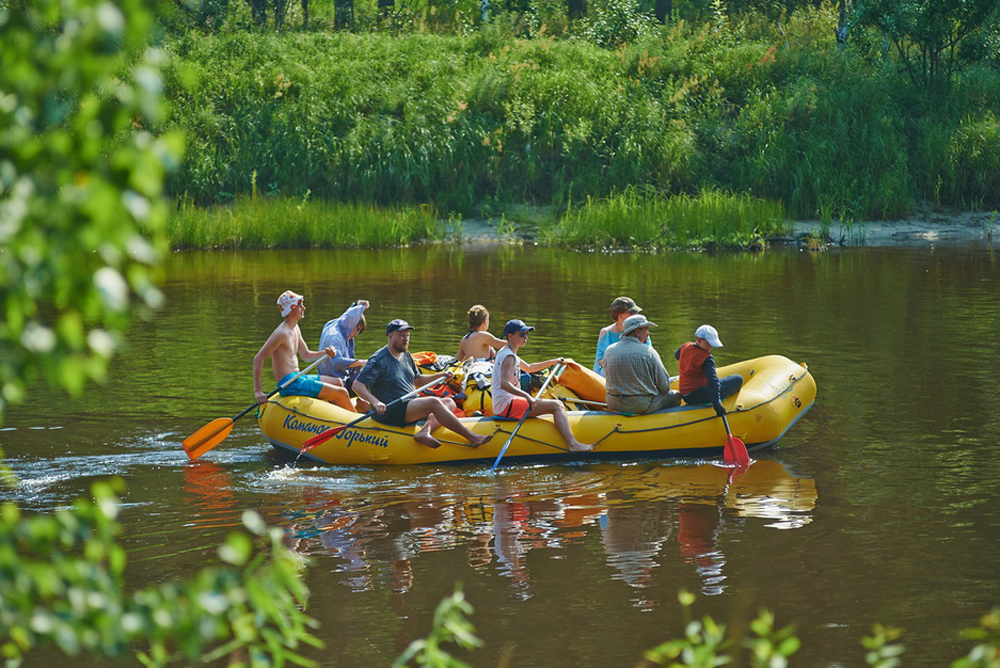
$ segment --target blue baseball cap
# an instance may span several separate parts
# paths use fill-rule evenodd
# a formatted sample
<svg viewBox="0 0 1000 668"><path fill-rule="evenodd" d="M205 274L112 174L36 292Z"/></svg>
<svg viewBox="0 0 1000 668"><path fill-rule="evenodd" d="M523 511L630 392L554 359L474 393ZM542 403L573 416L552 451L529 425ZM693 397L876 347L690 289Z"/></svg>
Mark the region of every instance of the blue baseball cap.
<svg viewBox="0 0 1000 668"><path fill-rule="evenodd" d="M514 333L525 333L533 330L536 328L528 325L519 319L512 319L505 324L502 335L505 337Z"/></svg>
<svg viewBox="0 0 1000 668"><path fill-rule="evenodd" d="M406 330L416 329L403 319L393 319L386 327L386 336L394 332Z"/></svg>

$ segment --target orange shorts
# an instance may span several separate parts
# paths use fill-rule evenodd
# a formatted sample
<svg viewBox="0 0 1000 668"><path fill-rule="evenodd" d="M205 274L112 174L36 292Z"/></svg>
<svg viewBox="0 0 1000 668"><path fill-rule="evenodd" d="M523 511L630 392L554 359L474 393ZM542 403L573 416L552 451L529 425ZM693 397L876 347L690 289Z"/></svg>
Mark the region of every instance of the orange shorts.
<svg viewBox="0 0 1000 668"><path fill-rule="evenodd" d="M530 407L528 400L522 397L515 397L503 412L499 414L499 417L518 419L522 417L529 411Z"/></svg>

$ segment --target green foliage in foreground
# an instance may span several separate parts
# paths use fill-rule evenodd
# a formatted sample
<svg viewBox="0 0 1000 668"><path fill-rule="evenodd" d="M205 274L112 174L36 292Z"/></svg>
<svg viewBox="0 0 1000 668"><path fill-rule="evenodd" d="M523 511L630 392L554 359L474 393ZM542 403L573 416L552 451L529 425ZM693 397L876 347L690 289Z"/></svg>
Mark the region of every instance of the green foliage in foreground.
<svg viewBox="0 0 1000 668"><path fill-rule="evenodd" d="M400 668L414 661L416 665L438 668L467 668L467 664L452 657L442 645L449 643L455 643L467 650L483 646L483 642L475 635L475 629L467 617L473 610L461 590L460 585L456 585L454 593L442 600L435 611L432 628L427 638L414 640L394 664L393 668Z"/></svg>
<svg viewBox="0 0 1000 668"><path fill-rule="evenodd" d="M550 243L604 248L639 247L653 248L698 246L710 243L744 247L784 231L786 223L783 207L778 203L759 200L748 196L706 192L694 197L683 195L667 198L630 189L602 200L589 200L584 206L570 210L557 225L543 230L542 239Z"/></svg>
<svg viewBox="0 0 1000 668"><path fill-rule="evenodd" d="M151 129L164 118L158 64L163 54L146 49L154 18L143 0L0 0L0 249L0 419L8 403L22 401L27 381L42 372L52 385L79 394L88 379L102 379L119 334L136 308L153 308L163 299L153 283L164 247L165 203L162 196L164 170L180 161L180 136L157 136ZM196 570L189 579L130 593L123 588L124 550L118 543L117 499L107 485L94 486L95 500L79 499L71 509L25 518L14 503L0 505L0 662L16 667L33 648L53 645L67 655L134 656L150 667L182 659L195 662L229 658L232 665L271 666L290 662L311 665L294 652L303 643L316 644L308 629L313 623L301 610L306 592L298 576L299 564L281 544L281 530L268 531L256 515L243 516L248 533L234 534L219 552L229 566ZM12 484L10 471L0 468L0 485Z"/></svg>
<svg viewBox="0 0 1000 668"><path fill-rule="evenodd" d="M501 22L467 35L294 32L172 35L164 45L171 56L166 79L176 125L190 134L187 158L168 186L173 194L200 202L226 202L251 188L247 175L257 171L262 191L297 198L309 190L314 198L394 205L430 203L441 212L473 215L511 203L550 205L557 209L636 186L674 194L719 190L782 202L791 218L818 218L823 211L854 220L907 214L919 202L966 208L1000 207L1000 120L1000 74L985 61L956 76L948 93L931 95L910 82L872 27L855 26L848 49L840 50L833 39L838 17L833 6L798 10L779 23L721 15L709 23L657 26L619 47L605 48L583 39L520 38Z"/></svg>
<svg viewBox="0 0 1000 668"><path fill-rule="evenodd" d="M696 620L692 612L695 596L683 590L677 595L683 611L683 636L666 642L646 652L635 668L652 668L659 665L674 668L715 668L726 665L748 665L754 668L787 668L790 659L802 646L791 625L777 630L773 614L764 609L749 625L749 635L734 639L727 631L727 627L708 616ZM468 650L482 645L467 617L473 611L457 587L455 593L442 601L435 614L433 627L427 639L414 641L393 667L400 668L415 659L415 665L439 668L465 668L466 664L452 657L440 644L453 641ZM980 626L964 630L963 637L979 642L967 655L953 662L950 668L1000 668L1000 607L980 619ZM865 664L874 668L894 668L900 665L905 646L899 641L903 631L876 624L871 635L862 639L861 644L865 651Z"/></svg>
<svg viewBox="0 0 1000 668"><path fill-rule="evenodd" d="M249 196L237 198L231 205L202 208L184 202L169 218L166 234L174 248L227 249L383 247L404 245L410 242L435 238L438 233L438 220L430 207L408 207L392 209L367 205L289 199L282 197L265 198Z"/></svg>
<svg viewBox="0 0 1000 668"><path fill-rule="evenodd" d="M21 402L26 380L41 374L52 384L78 394L88 379L101 379L132 305L155 306L163 299L154 285L156 263L163 249L163 226L166 210L161 200L165 168L180 161L180 138L175 135L155 136L145 129L163 119L159 68L162 53L144 50L154 20L141 0L120 0L117 4L95 0L37 0L0 5L0 146L0 310L0 422L7 402Z"/></svg>
<svg viewBox="0 0 1000 668"><path fill-rule="evenodd" d="M98 483L93 486L93 500L78 499L71 510L61 510L51 515L23 517L17 506L9 502L0 507L0 652L5 666L17 666L32 649L53 645L66 654L122 658L134 656L147 666L162 666L180 660L195 664L228 657L230 666L316 665L294 651L302 644L321 646L309 629L317 624L302 611L307 591L298 576L301 560L283 545L281 529L268 529L258 515L247 510L243 516L244 531L231 534L218 553L225 565L201 570L189 579L132 592L126 592L122 578L127 554L117 541L122 528L116 520L120 505L112 484Z"/></svg>

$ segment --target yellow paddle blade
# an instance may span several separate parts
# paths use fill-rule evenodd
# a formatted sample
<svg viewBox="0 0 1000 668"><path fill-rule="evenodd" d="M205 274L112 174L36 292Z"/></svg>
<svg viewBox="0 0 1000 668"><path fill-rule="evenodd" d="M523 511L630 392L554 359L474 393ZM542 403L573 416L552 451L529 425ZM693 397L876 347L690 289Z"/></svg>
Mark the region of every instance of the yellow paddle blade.
<svg viewBox="0 0 1000 668"><path fill-rule="evenodd" d="M217 418L187 438L183 443L184 448L191 460L196 459L214 447L228 436L235 422L230 418Z"/></svg>

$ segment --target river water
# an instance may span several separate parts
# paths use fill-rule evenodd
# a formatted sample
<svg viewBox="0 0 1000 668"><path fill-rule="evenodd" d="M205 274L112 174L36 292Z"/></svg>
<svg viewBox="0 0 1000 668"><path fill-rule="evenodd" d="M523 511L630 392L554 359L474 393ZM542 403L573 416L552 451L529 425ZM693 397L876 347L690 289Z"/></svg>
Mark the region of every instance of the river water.
<svg viewBox="0 0 1000 668"><path fill-rule="evenodd" d="M309 653L324 666L389 666L413 638L427 634L436 604L460 582L475 611L471 618L486 647L460 656L475 666L634 666L645 650L683 633L678 590L697 593L694 609L742 631L762 607L774 611L778 626L794 624L803 644L793 663L798 666L863 665L862 639L877 621L902 628L908 666L944 666L969 650L958 634L1000 601L1000 448L1000 403L995 392L1000 356L1000 265L990 246L925 247L856 248L814 253L782 248L758 254L589 254L528 247L437 247L379 251L198 252L172 255L166 265L166 306L151 319L135 319L108 381L74 403L39 386L7 416L0 442L21 483L11 496L30 512L65 507L95 480L115 473L128 482L123 515L130 586L155 585L215 562L215 548L249 507L288 531L289 544L312 560L305 576L326 649ZM727 347L715 352L720 364L776 352L808 364L819 386L816 405L742 477L728 485L726 471L708 462L657 460L512 466L493 477L481 465L401 468L289 467L268 448L251 417L239 421L227 440L196 462L188 462L179 442L213 418L234 415L253 402L251 358L278 321L274 300L286 288L307 295L303 332L314 349L323 323L360 297L370 300L369 329L357 342L360 355L384 346L383 323L400 316L416 325L410 349L455 353L471 304L486 303L497 332L507 318L520 317L537 328L522 354L528 362L563 355L589 362L611 300L622 293L636 299L655 323L653 341L675 372L670 353L704 321L715 325Z"/></svg>

